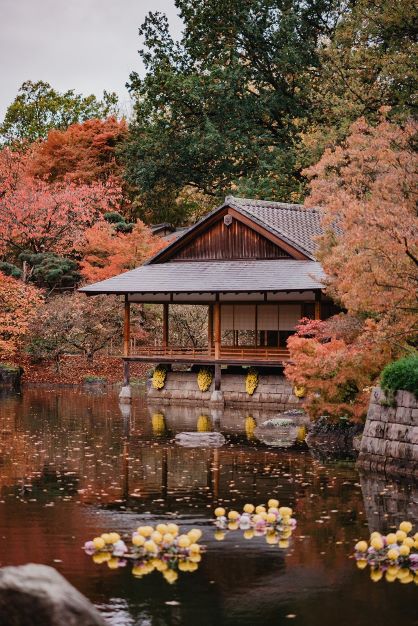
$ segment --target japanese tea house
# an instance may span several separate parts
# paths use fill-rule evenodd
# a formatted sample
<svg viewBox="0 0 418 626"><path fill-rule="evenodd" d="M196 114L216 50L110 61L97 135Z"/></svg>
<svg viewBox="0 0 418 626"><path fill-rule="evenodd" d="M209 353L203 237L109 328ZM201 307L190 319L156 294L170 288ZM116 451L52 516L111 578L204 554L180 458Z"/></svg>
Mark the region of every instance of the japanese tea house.
<svg viewBox="0 0 418 626"><path fill-rule="evenodd" d="M123 296L125 304L123 360L125 364L125 384L129 384L129 361L141 361L155 363L209 364L215 366L215 382L220 376L220 365L250 365L282 367L289 358L286 342L301 317L321 319L330 315L332 305L322 297L323 269L315 257L315 237L321 234L320 215L317 209L307 209L300 205L245 199L227 196L224 203L185 231L141 267L83 288L86 295L113 294ZM199 349L171 344L169 334L169 310L172 303L208 306L207 345ZM160 346L140 347L136 353L131 349L130 334L130 303L160 303L163 308L162 342Z"/></svg>

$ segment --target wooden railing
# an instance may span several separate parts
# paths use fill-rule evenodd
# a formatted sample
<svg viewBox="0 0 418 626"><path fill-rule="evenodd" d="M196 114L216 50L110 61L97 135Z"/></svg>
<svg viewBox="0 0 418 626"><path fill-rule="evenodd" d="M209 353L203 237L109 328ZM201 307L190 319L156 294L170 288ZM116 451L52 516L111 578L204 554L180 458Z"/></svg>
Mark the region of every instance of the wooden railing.
<svg viewBox="0 0 418 626"><path fill-rule="evenodd" d="M169 345L171 346L135 346L130 352L130 358L139 360L144 359L157 361L160 359L181 359L193 361L210 360L215 362L215 349L186 347ZM244 362L253 361L284 361L289 360L289 352L286 348L243 346L221 346L219 356L219 361L240 361Z"/></svg>

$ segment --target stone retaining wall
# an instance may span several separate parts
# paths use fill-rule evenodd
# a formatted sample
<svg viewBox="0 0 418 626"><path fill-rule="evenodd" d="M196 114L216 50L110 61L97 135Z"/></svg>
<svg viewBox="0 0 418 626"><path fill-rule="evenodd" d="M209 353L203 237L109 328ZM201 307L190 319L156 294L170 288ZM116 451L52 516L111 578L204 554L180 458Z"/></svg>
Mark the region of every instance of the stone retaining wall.
<svg viewBox="0 0 418 626"><path fill-rule="evenodd" d="M414 394L404 391L399 391L394 397L395 406L390 406L385 394L380 388L377 387L373 389L364 430L360 445L360 451L357 463L357 467L370 471L383 471L388 474L394 475L418 477L418 402Z"/></svg>
<svg viewBox="0 0 418 626"><path fill-rule="evenodd" d="M292 391L292 387L283 375L266 375L260 374L259 385L252 396L248 395L245 388L245 373L237 374L222 372L221 389L223 393L225 405L232 406L250 407L262 405L263 408L268 410L283 411L293 408L301 408L299 399L295 397ZM202 392L198 389L196 372L168 372L165 385L162 390L156 390L151 386L148 391L148 400L157 401L161 404L177 403L182 404L209 404L214 387L214 382L207 392Z"/></svg>

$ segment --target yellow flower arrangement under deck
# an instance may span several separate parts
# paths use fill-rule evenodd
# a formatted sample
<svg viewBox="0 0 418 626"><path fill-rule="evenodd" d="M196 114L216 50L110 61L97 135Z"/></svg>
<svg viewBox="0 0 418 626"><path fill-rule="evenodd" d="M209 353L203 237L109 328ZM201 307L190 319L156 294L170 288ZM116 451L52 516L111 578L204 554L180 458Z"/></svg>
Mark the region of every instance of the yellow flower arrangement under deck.
<svg viewBox="0 0 418 626"><path fill-rule="evenodd" d="M213 378L213 374L211 370L207 368L201 368L198 373L197 378L198 387L201 392L207 392L210 387L212 383Z"/></svg>
<svg viewBox="0 0 418 626"><path fill-rule="evenodd" d="M152 386L156 389L160 389L164 388L165 383L167 374L167 371L165 367L161 366L157 366L154 371L152 379Z"/></svg>
<svg viewBox="0 0 418 626"><path fill-rule="evenodd" d="M295 385L293 389L293 391L294 395L298 398L303 398L306 394L306 390L304 386L299 386Z"/></svg>
<svg viewBox="0 0 418 626"><path fill-rule="evenodd" d="M247 373L246 378L246 392L251 396L253 395L258 386L259 380L259 376L258 371L254 368L250 368Z"/></svg>

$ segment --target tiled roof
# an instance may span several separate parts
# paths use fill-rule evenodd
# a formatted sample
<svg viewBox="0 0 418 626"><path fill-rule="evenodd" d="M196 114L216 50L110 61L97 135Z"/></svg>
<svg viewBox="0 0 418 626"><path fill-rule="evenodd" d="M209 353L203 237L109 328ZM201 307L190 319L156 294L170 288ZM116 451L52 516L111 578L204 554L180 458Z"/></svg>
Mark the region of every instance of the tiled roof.
<svg viewBox="0 0 418 626"><path fill-rule="evenodd" d="M315 246L314 238L322 233L319 210L314 208L306 208L302 205L240 198L232 196L226 196L224 205L230 206L252 218L260 224L275 234L314 258Z"/></svg>
<svg viewBox="0 0 418 626"><path fill-rule="evenodd" d="M321 281L325 277L321 266L318 262L306 260L280 259L274 260L176 262L147 265L80 289L88 294L111 293L115 294L134 293L145 293L154 294L164 292L186 293L227 292L280 291L301 291L321 288Z"/></svg>

